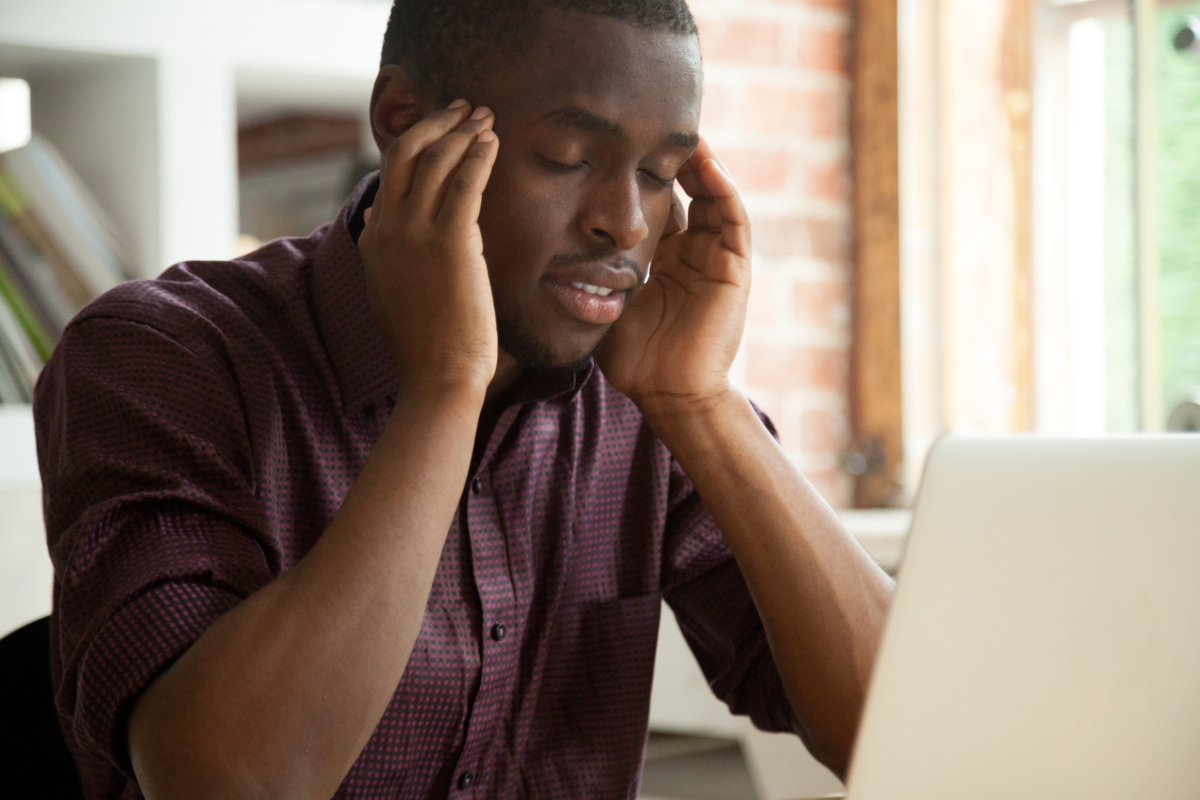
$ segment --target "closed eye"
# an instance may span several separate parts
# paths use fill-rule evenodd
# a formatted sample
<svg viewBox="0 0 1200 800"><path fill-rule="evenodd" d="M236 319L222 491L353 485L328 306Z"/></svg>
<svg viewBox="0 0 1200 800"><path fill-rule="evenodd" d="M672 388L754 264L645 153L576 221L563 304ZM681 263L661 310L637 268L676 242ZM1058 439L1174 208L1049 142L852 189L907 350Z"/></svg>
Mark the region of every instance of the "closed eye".
<svg viewBox="0 0 1200 800"><path fill-rule="evenodd" d="M549 158L541 157L542 164L552 172L561 173L567 173L576 171L587 166L587 162L583 161L568 163L559 162Z"/></svg>
<svg viewBox="0 0 1200 800"><path fill-rule="evenodd" d="M639 171L648 179L652 182L661 186L664 188L671 188L675 181L675 177L667 178L663 178L650 171L644 169Z"/></svg>

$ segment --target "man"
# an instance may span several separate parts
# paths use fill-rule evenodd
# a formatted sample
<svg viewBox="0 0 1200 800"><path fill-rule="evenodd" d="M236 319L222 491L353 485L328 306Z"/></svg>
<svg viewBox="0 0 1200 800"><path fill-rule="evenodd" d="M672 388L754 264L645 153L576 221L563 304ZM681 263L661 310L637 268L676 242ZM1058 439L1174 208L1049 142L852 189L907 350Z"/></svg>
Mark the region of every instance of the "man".
<svg viewBox="0 0 1200 800"><path fill-rule="evenodd" d="M636 797L660 600L670 601L716 693L763 728L798 731L821 760L844 773L891 587L783 452L727 376L743 328L750 273L749 223L733 182L698 133L701 68L695 26L683 0L397 1L370 107L384 167L355 191L338 219L306 239L278 241L236 263L178 265L155 281L124 286L83 313L69 329L38 387L37 414L50 543L56 566L55 654L60 712L92 798ZM691 198L684 232L671 220L675 180Z"/></svg>

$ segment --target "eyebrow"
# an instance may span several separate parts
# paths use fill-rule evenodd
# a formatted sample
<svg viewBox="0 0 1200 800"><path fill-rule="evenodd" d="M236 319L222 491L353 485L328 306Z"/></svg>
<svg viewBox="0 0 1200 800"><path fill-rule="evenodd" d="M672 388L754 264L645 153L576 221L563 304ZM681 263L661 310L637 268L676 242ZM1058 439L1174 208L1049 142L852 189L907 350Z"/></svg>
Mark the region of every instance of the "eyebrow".
<svg viewBox="0 0 1200 800"><path fill-rule="evenodd" d="M619 139L625 138L625 131L618 123L604 118L578 106L566 104L543 115L542 119L559 126L570 127L589 132L595 132ZM683 149L695 150L699 143L699 133L673 132L666 137L666 141L669 145Z"/></svg>

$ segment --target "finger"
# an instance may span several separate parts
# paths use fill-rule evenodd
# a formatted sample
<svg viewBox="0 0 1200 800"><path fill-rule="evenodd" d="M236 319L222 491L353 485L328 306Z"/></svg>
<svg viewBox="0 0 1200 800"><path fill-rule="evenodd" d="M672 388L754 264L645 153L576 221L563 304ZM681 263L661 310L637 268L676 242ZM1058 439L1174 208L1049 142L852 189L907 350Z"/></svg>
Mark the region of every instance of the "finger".
<svg viewBox="0 0 1200 800"><path fill-rule="evenodd" d="M394 141L385 154L381 175L381 184L374 206L390 203L399 203L408 195L419 155L428 147L462 124L470 113L470 105L464 100L457 100L449 106L419 121Z"/></svg>
<svg viewBox="0 0 1200 800"><path fill-rule="evenodd" d="M732 179L716 159L709 159L703 163L697 172L708 196L712 198L711 204L702 202L701 206L708 216L705 227L712 228L718 227L708 211L708 206L716 209L723 243L726 248L737 255L749 259L751 250L750 227L748 214Z"/></svg>
<svg viewBox="0 0 1200 800"><path fill-rule="evenodd" d="M466 154L453 177L449 181L437 221L439 226L450 231L460 231L478 221L483 193L495 162L499 146L498 138L492 130L486 130L478 136Z"/></svg>
<svg viewBox="0 0 1200 800"><path fill-rule="evenodd" d="M707 161L711 159L716 160L723 167L709 143L701 136L696 149L678 174L678 182L687 193L689 197L696 198L709 197L707 189L699 173L700 167Z"/></svg>
<svg viewBox="0 0 1200 800"><path fill-rule="evenodd" d="M358 244L361 251L370 241L369 237L373 236L373 230L370 225L370 221L373 215L374 205L364 210L364 226L358 237ZM378 203L378 194L374 200Z"/></svg>
<svg viewBox="0 0 1200 800"><path fill-rule="evenodd" d="M688 230L719 230L723 220L715 198L693 199L689 207L688 224Z"/></svg>
<svg viewBox="0 0 1200 800"><path fill-rule="evenodd" d="M467 122L428 147L419 157L406 205L406 210L416 218L433 219L437 217L444 199L448 183L479 135L491 128L495 118L489 110L480 106Z"/></svg>
<svg viewBox="0 0 1200 800"><path fill-rule="evenodd" d="M661 238L665 238L686 229L688 225L688 203L679 186L675 184L672 188L672 200L668 220Z"/></svg>

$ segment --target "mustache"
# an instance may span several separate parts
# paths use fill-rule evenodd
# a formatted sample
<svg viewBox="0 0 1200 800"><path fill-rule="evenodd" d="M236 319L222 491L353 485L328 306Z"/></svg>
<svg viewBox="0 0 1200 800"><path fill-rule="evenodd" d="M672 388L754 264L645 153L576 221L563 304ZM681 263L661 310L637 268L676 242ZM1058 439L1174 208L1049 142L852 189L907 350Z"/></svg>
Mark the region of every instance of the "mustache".
<svg viewBox="0 0 1200 800"><path fill-rule="evenodd" d="M617 254L612 254L607 256L585 253L576 253L574 254L561 254L551 257L548 264L550 268L602 263L615 271L632 271L638 278L639 284L644 283L648 272L648 266L644 270L634 259Z"/></svg>

